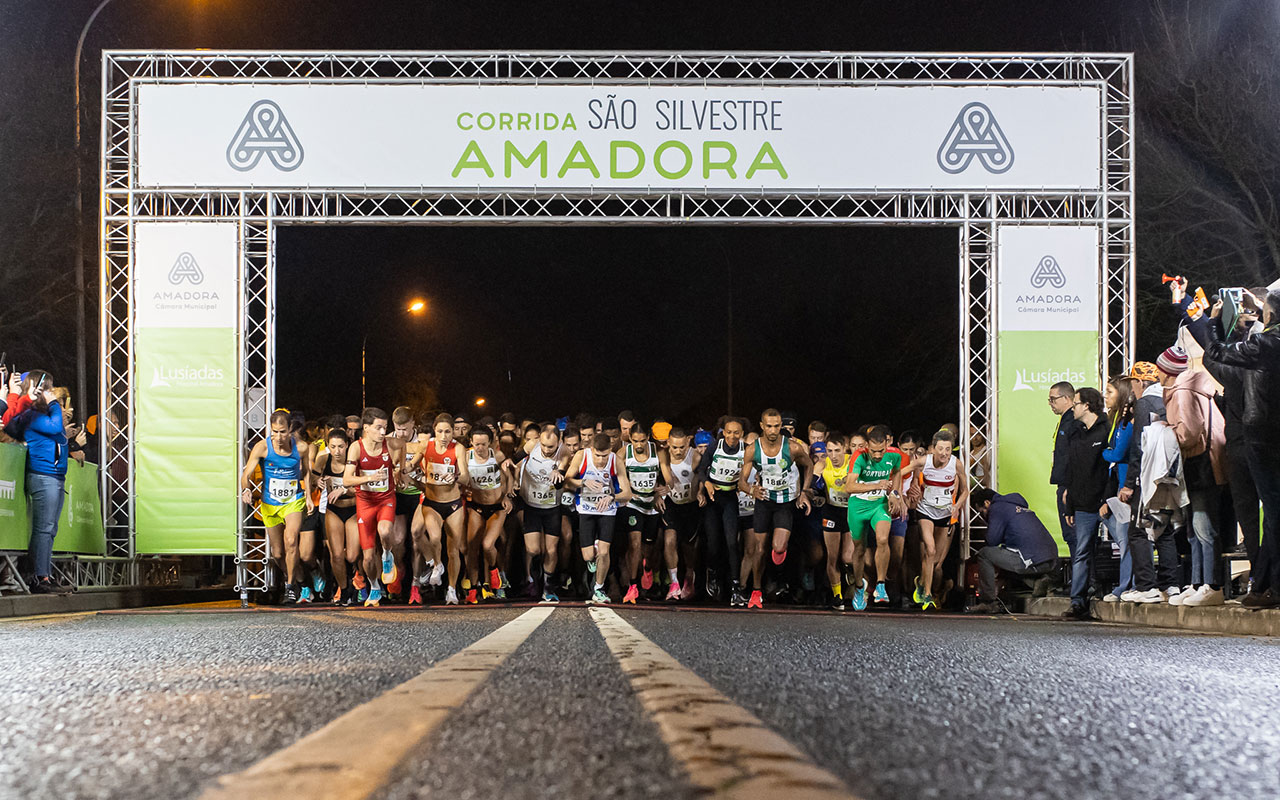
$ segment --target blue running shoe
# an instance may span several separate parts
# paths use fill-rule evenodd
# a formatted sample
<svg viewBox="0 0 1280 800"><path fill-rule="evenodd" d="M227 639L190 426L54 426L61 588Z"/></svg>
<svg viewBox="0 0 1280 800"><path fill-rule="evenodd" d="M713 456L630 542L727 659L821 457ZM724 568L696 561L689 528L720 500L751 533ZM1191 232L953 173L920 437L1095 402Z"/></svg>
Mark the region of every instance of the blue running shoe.
<svg viewBox="0 0 1280 800"><path fill-rule="evenodd" d="M314 601L314 596L311 587L307 586L303 586L298 601L300 603L310 603Z"/></svg>
<svg viewBox="0 0 1280 800"><path fill-rule="evenodd" d="M866 591L867 583L864 578L861 583L854 591L852 602L852 608L856 611L865 611L867 604L867 593Z"/></svg>
<svg viewBox="0 0 1280 800"><path fill-rule="evenodd" d="M556 604L560 601L557 595L552 589L548 588L543 590L541 601L542 604Z"/></svg>
<svg viewBox="0 0 1280 800"><path fill-rule="evenodd" d="M313 574L312 581L312 585L315 597L319 598L323 597L326 586L326 582L322 574L317 572Z"/></svg>
<svg viewBox="0 0 1280 800"><path fill-rule="evenodd" d="M384 549L382 557L382 574L381 579L384 585L395 583L398 577L398 571L393 554L389 549Z"/></svg>
<svg viewBox="0 0 1280 800"><path fill-rule="evenodd" d="M364 607L379 607L382 599L383 593L380 588L375 588L370 591L368 598L364 602Z"/></svg>
<svg viewBox="0 0 1280 800"><path fill-rule="evenodd" d="M370 589L367 583L367 584L359 589L359 602L363 603L369 598L370 594Z"/></svg>
<svg viewBox="0 0 1280 800"><path fill-rule="evenodd" d="M873 603L878 605L881 604L887 604L889 599L885 585L883 582L878 582L875 588L873 598Z"/></svg>

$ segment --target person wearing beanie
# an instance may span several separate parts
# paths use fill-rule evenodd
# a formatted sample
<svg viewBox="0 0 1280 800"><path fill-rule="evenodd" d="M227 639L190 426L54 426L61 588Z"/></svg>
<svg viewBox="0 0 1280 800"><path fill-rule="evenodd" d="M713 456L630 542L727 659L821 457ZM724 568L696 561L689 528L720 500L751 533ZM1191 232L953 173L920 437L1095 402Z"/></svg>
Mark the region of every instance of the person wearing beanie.
<svg viewBox="0 0 1280 800"><path fill-rule="evenodd" d="M1141 445L1143 432L1153 421L1165 419L1165 411L1162 387L1160 383L1162 373L1155 363L1148 362L1136 362L1130 372L1135 400L1132 440L1137 445L1129 447L1129 457L1124 486L1118 492L1119 501L1130 504L1132 519L1139 519L1141 499L1138 489L1143 455ZM1155 568L1153 544L1142 525L1132 524L1129 531L1129 546L1133 568L1133 589L1120 597L1123 601L1151 603L1163 602L1168 598L1158 586ZM1166 581L1174 572L1164 556L1165 551L1162 547L1161 570ZM1172 543L1172 536L1160 537L1160 544Z"/></svg>
<svg viewBox="0 0 1280 800"><path fill-rule="evenodd" d="M1173 345L1160 354L1156 362L1157 368L1166 375L1175 377L1185 372L1188 367L1188 358L1186 352L1179 346Z"/></svg>

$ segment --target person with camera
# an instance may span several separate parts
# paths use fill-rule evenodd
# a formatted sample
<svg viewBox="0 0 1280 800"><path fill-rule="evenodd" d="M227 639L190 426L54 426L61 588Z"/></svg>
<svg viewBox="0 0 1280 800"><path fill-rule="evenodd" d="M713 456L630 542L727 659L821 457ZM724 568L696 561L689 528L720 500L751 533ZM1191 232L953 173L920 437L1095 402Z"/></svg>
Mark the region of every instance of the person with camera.
<svg viewBox="0 0 1280 800"><path fill-rule="evenodd" d="M1244 406L1242 429L1246 459L1263 507L1263 532L1250 591L1240 603L1247 608L1271 608L1280 606L1280 291L1269 291L1262 303L1246 292L1245 305L1261 311L1263 330L1239 341L1228 342L1220 319L1223 302L1219 300L1207 313L1185 293L1186 281L1179 279L1173 290L1173 300L1188 315L1188 329L1205 350L1204 363L1243 369L1242 383Z"/></svg>
<svg viewBox="0 0 1280 800"><path fill-rule="evenodd" d="M62 409L53 388L53 379L46 370L32 370L23 375L14 393L12 380L5 415L5 433L26 445L25 483L32 520L32 526L28 552L34 577L28 585L32 594L51 594L59 591L52 579L52 550L65 495L64 488L67 469L68 445Z"/></svg>

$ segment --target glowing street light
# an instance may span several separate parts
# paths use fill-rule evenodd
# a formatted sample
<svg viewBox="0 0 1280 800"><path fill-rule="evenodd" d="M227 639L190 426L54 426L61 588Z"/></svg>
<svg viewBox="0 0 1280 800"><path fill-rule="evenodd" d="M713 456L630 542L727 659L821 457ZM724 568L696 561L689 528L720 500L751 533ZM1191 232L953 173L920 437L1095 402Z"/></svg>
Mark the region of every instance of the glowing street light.
<svg viewBox="0 0 1280 800"><path fill-rule="evenodd" d="M424 313L426 309L426 302L421 299L414 299L407 308L407 312L417 315Z"/></svg>
<svg viewBox="0 0 1280 800"><path fill-rule="evenodd" d="M367 344L368 335L366 331L362 339L361 352L361 403L362 409L367 406L366 391L366 378ZM406 312L415 316L421 316L425 313L427 306L426 300L420 298L416 298L410 302L406 309Z"/></svg>
<svg viewBox="0 0 1280 800"><path fill-rule="evenodd" d="M486 403L486 398L482 397L477 397L474 402L477 407L483 407Z"/></svg>

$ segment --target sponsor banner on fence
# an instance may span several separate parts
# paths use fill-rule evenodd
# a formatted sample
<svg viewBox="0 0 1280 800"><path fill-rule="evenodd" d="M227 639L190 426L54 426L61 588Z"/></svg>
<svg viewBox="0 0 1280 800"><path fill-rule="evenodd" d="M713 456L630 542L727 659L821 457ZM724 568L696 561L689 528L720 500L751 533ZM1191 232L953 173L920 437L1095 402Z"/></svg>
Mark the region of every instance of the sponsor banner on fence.
<svg viewBox="0 0 1280 800"><path fill-rule="evenodd" d="M54 553L105 555L106 545L99 495L98 466L90 463L82 465L71 459L64 487L66 494L54 544ZM30 532L29 508L25 494L25 449L20 445L0 443L0 550L27 550Z"/></svg>
<svg viewBox="0 0 1280 800"><path fill-rule="evenodd" d="M138 317L135 345L135 425L136 549L140 553L234 554L238 489L236 446L237 405L236 278L238 266L237 226L225 223L139 223L136 227L135 295Z"/></svg>
<svg viewBox="0 0 1280 800"><path fill-rule="evenodd" d="M461 190L504 188L650 190L670 189L856 191L952 189L1099 189L1103 116L1097 87L899 87L379 85L204 83L190 81L139 86L138 183L158 187L325 187L388 190L422 187Z"/></svg>
<svg viewBox="0 0 1280 800"><path fill-rule="evenodd" d="M1099 386L1099 230L1093 226L1000 226L997 233L998 321L997 374L997 456L998 492L1021 492L1058 541L1060 555L1068 554L1058 522L1054 488L1049 481L1057 419L1048 405L1049 387L1062 380L1076 386Z"/></svg>

